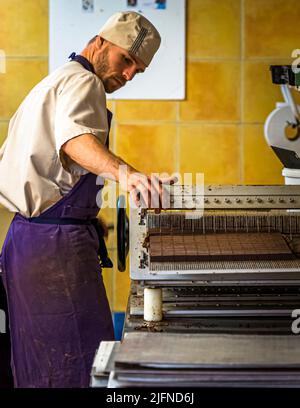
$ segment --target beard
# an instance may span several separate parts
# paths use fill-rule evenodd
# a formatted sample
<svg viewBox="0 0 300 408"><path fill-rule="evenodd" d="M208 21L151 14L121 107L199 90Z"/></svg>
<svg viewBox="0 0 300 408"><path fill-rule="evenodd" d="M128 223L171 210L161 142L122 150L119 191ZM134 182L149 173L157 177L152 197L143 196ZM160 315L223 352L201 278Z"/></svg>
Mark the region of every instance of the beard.
<svg viewBox="0 0 300 408"><path fill-rule="evenodd" d="M108 58L109 50L105 49L102 54L101 58L97 63L95 67L95 72L96 70L97 75L101 80L104 86L106 94L107 93L111 93L115 91L123 86L122 82L119 82L119 80L117 80L116 76L110 75L109 74L110 69L109 66Z"/></svg>

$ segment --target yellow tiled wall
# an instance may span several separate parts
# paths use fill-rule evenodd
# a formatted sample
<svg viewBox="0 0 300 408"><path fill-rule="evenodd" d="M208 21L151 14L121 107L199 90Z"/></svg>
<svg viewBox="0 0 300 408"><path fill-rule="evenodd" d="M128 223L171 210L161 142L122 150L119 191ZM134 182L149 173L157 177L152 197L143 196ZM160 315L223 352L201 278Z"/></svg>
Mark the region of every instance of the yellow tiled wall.
<svg viewBox="0 0 300 408"><path fill-rule="evenodd" d="M291 51L300 47L299 23L300 19L300 0L187 0L187 97L185 101L124 101L110 102L109 106L114 114L111 142L112 150L143 172L205 172L205 183L218 183L275 184L284 182L281 176L282 165L264 141L263 124L268 114L274 109L276 101L282 101L280 89L271 83L269 65L292 63ZM48 0L12 0L8 2L0 0L0 46L7 54L7 75L0 74L0 144L4 140L9 119L28 90L47 73L48 41ZM128 270L122 274L115 271L104 270L104 275L110 303L115 311L125 310L129 286ZM110 237L108 245L116 266L115 231ZM103 210L103 216L110 224L115 223L115 211ZM296 99L300 104L300 93L293 92ZM3 237L3 210L0 219Z"/></svg>

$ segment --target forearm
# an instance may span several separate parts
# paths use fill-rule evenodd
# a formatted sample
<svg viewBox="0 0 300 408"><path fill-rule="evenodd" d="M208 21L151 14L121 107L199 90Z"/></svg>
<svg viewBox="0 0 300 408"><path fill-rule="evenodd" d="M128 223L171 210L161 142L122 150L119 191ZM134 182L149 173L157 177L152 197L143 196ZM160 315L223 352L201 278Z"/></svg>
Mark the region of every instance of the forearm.
<svg viewBox="0 0 300 408"><path fill-rule="evenodd" d="M142 199L143 205L150 206L154 201L158 204L153 208L160 208L162 200L162 183L167 183L174 182L174 178L162 180L154 177L153 180L148 176L139 172L120 158L111 152L92 134L85 134L74 138L65 143L61 148L66 155L72 160L87 170L97 175L101 175L106 178L111 179L120 183L122 189L131 193L136 205L140 205ZM120 166L127 166L126 172L120 172Z"/></svg>
<svg viewBox="0 0 300 408"><path fill-rule="evenodd" d="M107 178L113 179L119 182L119 166L128 164L111 152L92 134L84 134L72 139L65 143L62 147L63 152L71 159L87 170L97 175L105 173Z"/></svg>

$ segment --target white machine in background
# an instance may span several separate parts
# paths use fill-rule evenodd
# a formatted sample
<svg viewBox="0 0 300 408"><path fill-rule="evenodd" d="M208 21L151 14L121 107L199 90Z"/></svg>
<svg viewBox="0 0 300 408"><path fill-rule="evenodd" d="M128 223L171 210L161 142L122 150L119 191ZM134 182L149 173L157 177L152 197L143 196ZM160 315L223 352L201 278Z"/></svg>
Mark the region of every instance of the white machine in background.
<svg viewBox="0 0 300 408"><path fill-rule="evenodd" d="M300 107L296 104L290 91L290 86L299 90L299 80L300 74L295 74L290 66L271 66L273 83L280 85L285 102L276 104L276 109L270 113L266 121L264 130L267 143L273 150L283 164L284 168L282 174L285 178L285 184L300 184Z"/></svg>

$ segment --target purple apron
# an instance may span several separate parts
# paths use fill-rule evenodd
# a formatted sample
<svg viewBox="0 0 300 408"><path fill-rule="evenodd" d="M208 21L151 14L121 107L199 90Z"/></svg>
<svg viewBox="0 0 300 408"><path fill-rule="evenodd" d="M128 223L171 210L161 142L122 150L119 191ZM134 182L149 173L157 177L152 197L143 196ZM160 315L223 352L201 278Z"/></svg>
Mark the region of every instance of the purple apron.
<svg viewBox="0 0 300 408"><path fill-rule="evenodd" d="M100 256L102 265L106 266L110 263L101 233L95 221L99 208L96 203L96 196L100 188L96 183L96 176L90 173L83 176L67 195L38 217L28 219L17 213L10 226L2 251L3 282L7 293L12 347L12 368L15 387L88 387L93 359L101 340L114 340L114 335L111 314L101 274Z"/></svg>

